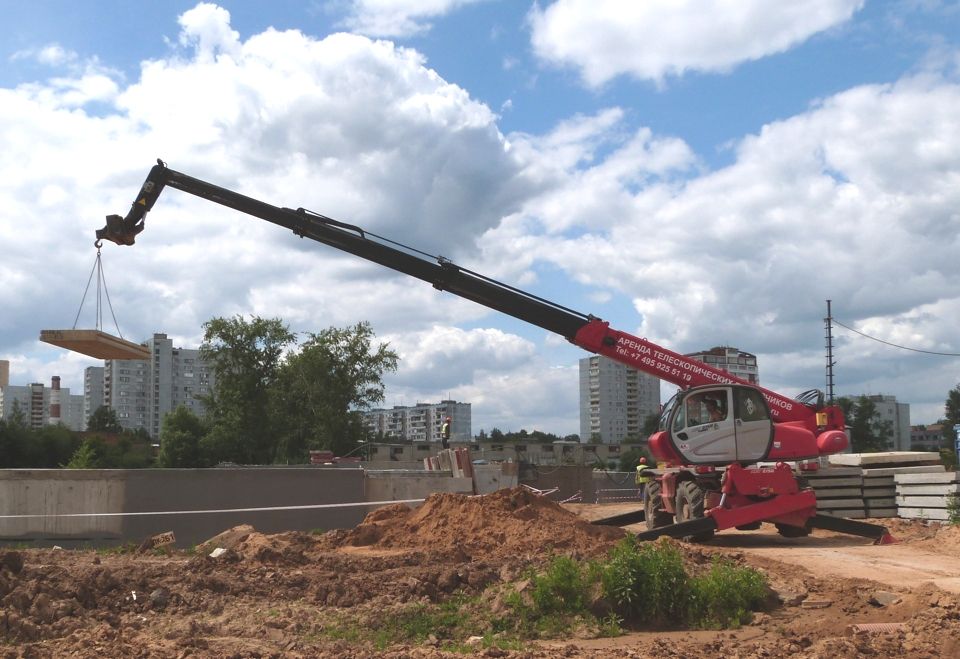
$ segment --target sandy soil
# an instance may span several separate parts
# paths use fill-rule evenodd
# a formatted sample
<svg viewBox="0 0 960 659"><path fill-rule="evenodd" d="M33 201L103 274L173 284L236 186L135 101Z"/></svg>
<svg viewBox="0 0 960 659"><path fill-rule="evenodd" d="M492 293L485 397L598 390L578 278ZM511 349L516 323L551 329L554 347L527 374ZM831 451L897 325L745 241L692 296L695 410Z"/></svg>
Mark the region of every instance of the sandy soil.
<svg viewBox="0 0 960 659"><path fill-rule="evenodd" d="M265 536L248 527L231 528L193 553L113 552L46 550L0 550L0 657L463 657L442 638L420 644L380 647L330 636L332 621L352 620L375 630L399 606L417 602L443 602L460 592L479 595L522 580L526 570L560 553L582 559L602 554L623 536L625 530L590 525L587 520L618 512L617 507L563 506L518 489L475 498L445 494L434 495L414 511L400 504L375 511L358 527L317 536L295 533ZM719 632L661 630L601 639L582 638L572 630L569 638L532 642L522 649L476 648L475 656L540 658L547 657L925 657L960 657L960 597L957 593L960 528L888 520L901 544L873 547L866 541L818 531L809 538L785 540L768 531L724 533L706 545L677 545L691 564L705 564L718 554L766 573L777 602L742 629ZM885 623L886 632L855 626ZM214 547L223 550L215 559L208 554Z"/></svg>

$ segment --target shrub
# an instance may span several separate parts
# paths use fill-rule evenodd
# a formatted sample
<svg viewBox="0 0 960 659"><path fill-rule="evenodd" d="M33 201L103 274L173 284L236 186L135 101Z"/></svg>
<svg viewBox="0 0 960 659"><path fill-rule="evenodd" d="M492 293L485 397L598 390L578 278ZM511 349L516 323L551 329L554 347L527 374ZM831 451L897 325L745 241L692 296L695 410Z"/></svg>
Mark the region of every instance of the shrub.
<svg viewBox="0 0 960 659"><path fill-rule="evenodd" d="M531 596L534 605L539 612L547 614L554 613L564 613L577 614L586 610L589 590L589 583L579 563L572 558L565 556L559 556L553 559L544 574L533 576Z"/></svg>
<svg viewBox="0 0 960 659"><path fill-rule="evenodd" d="M693 625L709 628L722 628L735 627L750 621L752 617L751 611L763 604L768 594L766 582L762 574L750 568L736 566L728 561L716 560L708 572L701 576L693 578L690 583L690 600L689 619Z"/></svg>
<svg viewBox="0 0 960 659"><path fill-rule="evenodd" d="M689 590L688 579L679 550L667 543L639 543L633 536L629 536L618 544L611 552L609 561L600 568L603 593L619 614L630 620L647 623L661 624L666 623L677 624L683 622Z"/></svg>
<svg viewBox="0 0 960 659"><path fill-rule="evenodd" d="M955 493L947 495L947 508L948 520L950 524L960 524L960 495Z"/></svg>

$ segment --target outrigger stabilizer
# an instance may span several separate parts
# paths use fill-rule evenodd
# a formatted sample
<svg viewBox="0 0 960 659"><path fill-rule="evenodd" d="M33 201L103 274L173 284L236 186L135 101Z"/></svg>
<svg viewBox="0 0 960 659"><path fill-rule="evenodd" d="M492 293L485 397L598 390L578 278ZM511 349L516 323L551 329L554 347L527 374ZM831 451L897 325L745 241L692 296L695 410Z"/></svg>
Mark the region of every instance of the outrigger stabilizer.
<svg viewBox="0 0 960 659"><path fill-rule="evenodd" d="M805 528L810 530L815 528L873 539L876 545L895 544L897 541L884 526L838 517L816 514L807 520ZM652 529L636 534L637 539L643 541L655 540L660 537L685 538L701 536L715 531L723 530L709 510L704 517ZM643 522L645 518L644 510L640 510L595 520L594 524L621 527Z"/></svg>

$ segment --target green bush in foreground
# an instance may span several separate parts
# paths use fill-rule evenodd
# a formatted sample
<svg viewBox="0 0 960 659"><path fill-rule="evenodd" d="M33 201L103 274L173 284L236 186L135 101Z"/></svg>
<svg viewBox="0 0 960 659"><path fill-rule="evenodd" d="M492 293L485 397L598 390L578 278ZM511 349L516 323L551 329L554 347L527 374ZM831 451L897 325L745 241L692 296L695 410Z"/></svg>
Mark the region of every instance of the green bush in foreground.
<svg viewBox="0 0 960 659"><path fill-rule="evenodd" d="M956 494L951 494L947 496L947 508L948 520L950 524L960 524L960 495Z"/></svg>
<svg viewBox="0 0 960 659"><path fill-rule="evenodd" d="M689 596L689 580L683 565L682 556L677 548L664 543L639 543L631 535L616 546L611 552L608 561L601 563L599 570L603 594L617 614L629 620L650 624L662 624L679 623L684 620Z"/></svg>
<svg viewBox="0 0 960 659"><path fill-rule="evenodd" d="M669 543L639 543L631 536L619 543L606 559L583 565L567 557L557 557L543 573L532 578L531 605L522 605L518 596L511 601L519 620L533 621L532 626L542 632L562 627L560 618L564 616L583 618L607 635L623 621L639 626L724 628L737 626L750 621L752 611L763 605L768 593L766 581L762 574L751 568L737 566L727 561L716 561L706 573L694 577L687 574L679 548ZM594 617L599 614L607 614L601 621Z"/></svg>
<svg viewBox="0 0 960 659"><path fill-rule="evenodd" d="M762 605L767 595L767 585L764 576L753 569L738 567L727 561L715 561L708 573L690 580L689 619L698 626L709 628L720 628L735 627L750 621L752 617L752 610Z"/></svg>

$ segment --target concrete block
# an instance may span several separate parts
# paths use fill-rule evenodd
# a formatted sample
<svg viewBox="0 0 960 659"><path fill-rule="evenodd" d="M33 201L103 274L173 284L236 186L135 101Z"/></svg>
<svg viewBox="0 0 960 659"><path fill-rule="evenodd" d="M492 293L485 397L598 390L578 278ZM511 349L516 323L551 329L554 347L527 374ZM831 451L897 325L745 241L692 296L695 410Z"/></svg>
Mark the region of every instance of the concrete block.
<svg viewBox="0 0 960 659"><path fill-rule="evenodd" d="M829 499L825 500L817 499L817 511L825 511L843 509L862 509L864 505L862 498L849 498L845 499Z"/></svg>
<svg viewBox="0 0 960 659"><path fill-rule="evenodd" d="M893 486L888 487L872 488L863 488L863 495L864 499L873 498L888 498L896 496L897 492L897 488Z"/></svg>
<svg viewBox="0 0 960 659"><path fill-rule="evenodd" d="M894 475L876 475L868 473L869 469L864 471L863 478L864 483L875 487L887 485L893 486L894 482Z"/></svg>
<svg viewBox="0 0 960 659"><path fill-rule="evenodd" d="M862 498L862 489L857 487L847 488L825 488L815 487L814 490L818 500L843 498L844 499L852 498L857 499Z"/></svg>
<svg viewBox="0 0 960 659"><path fill-rule="evenodd" d="M904 484L896 487L896 493L904 496L911 495L946 496L952 494L960 494L960 483L952 483L948 484L931 485L913 484Z"/></svg>
<svg viewBox="0 0 960 659"><path fill-rule="evenodd" d="M823 514L835 517L841 517L851 519L862 519L866 518L865 508L853 508L849 509L835 509L818 511Z"/></svg>
<svg viewBox="0 0 960 659"><path fill-rule="evenodd" d="M902 507L898 507L898 516L907 519L919 519L926 520L945 521L949 519L948 511L944 508Z"/></svg>
<svg viewBox="0 0 960 659"><path fill-rule="evenodd" d="M864 503L868 511L877 508L890 508L895 509L897 506L897 502L895 497L890 497L886 498L864 499Z"/></svg>
<svg viewBox="0 0 960 659"><path fill-rule="evenodd" d="M829 456L829 463L833 465L866 467L871 466L888 466L907 465L923 463L939 463L940 457L938 452L882 452L878 453L846 454L838 454Z"/></svg>
<svg viewBox="0 0 960 659"><path fill-rule="evenodd" d="M898 517L898 510L896 507L888 508L878 508L868 507L866 510L867 517L874 518L894 518Z"/></svg>
<svg viewBox="0 0 960 659"><path fill-rule="evenodd" d="M816 489L825 488L834 488L860 486L862 485L862 479L858 477L843 477L839 478L808 478L809 484Z"/></svg>
<svg viewBox="0 0 960 659"><path fill-rule="evenodd" d="M807 478L834 477L840 477L859 476L863 473L863 469L860 467L850 467L828 466L830 467L823 468L815 472L806 472Z"/></svg>
<svg viewBox="0 0 960 659"><path fill-rule="evenodd" d="M903 496L901 495L896 497L896 503L898 507L905 507L910 508L914 507L921 508L939 508L946 509L947 505L946 497L934 496Z"/></svg>
<svg viewBox="0 0 960 659"><path fill-rule="evenodd" d="M899 474L893 476L897 485L906 484L947 484L960 482L960 473L956 472L944 472L940 473Z"/></svg>
<svg viewBox="0 0 960 659"><path fill-rule="evenodd" d="M908 473L933 473L944 472L945 468L943 464L935 464L931 465L908 466L892 467L879 467L864 469L863 472L864 477L894 476L895 474Z"/></svg>

